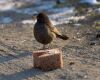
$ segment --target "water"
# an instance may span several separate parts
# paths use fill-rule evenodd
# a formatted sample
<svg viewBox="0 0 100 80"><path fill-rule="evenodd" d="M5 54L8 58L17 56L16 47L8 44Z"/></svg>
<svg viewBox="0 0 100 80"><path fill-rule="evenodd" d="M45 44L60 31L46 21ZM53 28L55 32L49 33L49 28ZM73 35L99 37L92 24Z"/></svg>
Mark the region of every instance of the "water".
<svg viewBox="0 0 100 80"><path fill-rule="evenodd" d="M92 4L97 4L98 3L97 0L80 0L80 2L85 3L86 2Z"/></svg>
<svg viewBox="0 0 100 80"><path fill-rule="evenodd" d="M5 4L5 7L4 5L0 5L0 11L3 12L1 11L6 11L6 15L8 10L9 12L12 11L19 15L23 16L23 17L28 15L29 17L29 15L32 16L33 14L37 14L42 11L45 11L49 13L54 13L51 15L49 15L49 17L53 23L55 25L63 23L67 23L68 22L67 18L69 17L67 16L63 16L67 14L72 14L73 12L73 8L63 7L65 8L54 8L55 4L55 2L53 1L49 1L43 2L39 4L39 3L38 1L38 5L34 7L34 6L27 7L23 8L17 8L15 7L15 3L10 1L13 1L11 0L1 0L0 4ZM13 20L14 15L13 17L11 16L4 15L0 15L1 16L0 19L0 23L1 23L5 24L14 22L18 21L14 18ZM19 21L24 24L28 24L26 23L32 24L30 23L35 24L36 20L26 19L24 20ZM17 15L16 18L18 18ZM12 15L14 14L9 14ZM28 0L24 0L26 1ZM11 3L8 3L9 2ZM17 21L14 21L15 20Z"/></svg>
<svg viewBox="0 0 100 80"><path fill-rule="evenodd" d="M74 10L75 9L71 7L71 8L66 7L64 8L54 8L56 9L53 8L49 10L48 8L48 12L50 12L54 13L48 16L51 20L51 21L53 24L54 25L63 24L64 23L68 23L69 21L69 17L73 15L71 14L75 13L73 12ZM30 23L31 24L35 24L36 21L30 20L23 20L22 23L25 24ZM64 16L67 15L70 14L69 16ZM41 9L40 8L40 10L41 10Z"/></svg>
<svg viewBox="0 0 100 80"><path fill-rule="evenodd" d="M6 23L4 24L10 23L14 20L10 17L0 17L0 23Z"/></svg>

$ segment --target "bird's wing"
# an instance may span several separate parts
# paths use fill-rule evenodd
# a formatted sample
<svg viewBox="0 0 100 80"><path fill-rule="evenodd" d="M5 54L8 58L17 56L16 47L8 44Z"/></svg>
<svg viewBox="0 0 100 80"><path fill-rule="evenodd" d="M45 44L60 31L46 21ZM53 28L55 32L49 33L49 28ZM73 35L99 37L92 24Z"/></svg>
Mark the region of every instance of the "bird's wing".
<svg viewBox="0 0 100 80"><path fill-rule="evenodd" d="M53 23L49 24L48 25L48 26L51 31L52 32L58 35L62 35L61 34L56 27L51 24Z"/></svg>
<svg viewBox="0 0 100 80"><path fill-rule="evenodd" d="M51 24L48 24L48 27L51 31L52 32L56 35L56 37L60 38L64 40L66 40L70 37L67 37L67 36L60 33L56 27Z"/></svg>

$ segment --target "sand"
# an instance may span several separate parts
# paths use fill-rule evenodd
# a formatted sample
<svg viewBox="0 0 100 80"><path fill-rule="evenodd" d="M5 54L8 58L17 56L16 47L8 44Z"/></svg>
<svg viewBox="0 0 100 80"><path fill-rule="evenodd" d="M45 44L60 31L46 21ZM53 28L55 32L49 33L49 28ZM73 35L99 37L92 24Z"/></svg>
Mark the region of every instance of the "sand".
<svg viewBox="0 0 100 80"><path fill-rule="evenodd" d="M97 32L98 32L94 27L90 26L85 26L83 25L79 26L67 25L69 24L58 25L57 28L63 33L69 36L70 37L69 40L65 41L64 41L60 39L54 39L54 40L50 45L49 47L52 48L61 48L62 52L63 50L64 67L61 69L57 69L50 71L42 71L34 68L33 65L32 52L37 50L41 48L42 46L41 44L37 42L34 38L33 31L33 25L31 24L6 24L4 25L0 25L0 80L100 80L100 39L98 39L95 37ZM93 44L91 46L91 43L95 43Z"/></svg>

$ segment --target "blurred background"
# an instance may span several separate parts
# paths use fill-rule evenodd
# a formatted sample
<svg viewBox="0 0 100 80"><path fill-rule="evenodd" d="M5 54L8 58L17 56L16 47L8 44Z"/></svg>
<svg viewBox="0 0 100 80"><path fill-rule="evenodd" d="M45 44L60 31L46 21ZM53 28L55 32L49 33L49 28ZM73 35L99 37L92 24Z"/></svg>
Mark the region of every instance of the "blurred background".
<svg viewBox="0 0 100 80"><path fill-rule="evenodd" d="M31 17L34 15L34 16L40 12L44 12L48 14L53 23L56 25L56 24L69 23L69 19L70 21L74 20L74 22L80 20L78 19L82 19L86 18L83 16L98 15L99 17L100 11L100 2L99 2L100 0L0 0L0 24L17 23L15 22L20 23L26 24L29 23L34 23L35 18L33 21Z"/></svg>
<svg viewBox="0 0 100 80"><path fill-rule="evenodd" d="M0 80L100 80L100 0L0 0ZM33 33L33 28L36 21L36 15L40 12L44 12L48 14L48 16L57 29L62 33L68 36L69 38L68 40L64 41L63 41L59 39L54 39L53 43L51 43L49 48L59 48L62 52L63 57L64 61L64 68L60 69L55 69L57 70L43 72L33 68L33 63L32 54L33 52L42 48L42 45L35 40ZM32 16L34 17L32 20Z"/></svg>

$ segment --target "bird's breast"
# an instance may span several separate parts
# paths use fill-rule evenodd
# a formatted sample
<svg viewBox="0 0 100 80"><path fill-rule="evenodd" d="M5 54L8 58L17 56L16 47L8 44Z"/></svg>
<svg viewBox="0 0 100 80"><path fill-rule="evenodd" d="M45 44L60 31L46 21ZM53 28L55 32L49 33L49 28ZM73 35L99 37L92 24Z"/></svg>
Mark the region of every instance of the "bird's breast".
<svg viewBox="0 0 100 80"><path fill-rule="evenodd" d="M34 35L37 41L43 44L47 44L51 42L52 41L54 36L52 32L50 30L47 25L43 24L36 23L34 27Z"/></svg>

